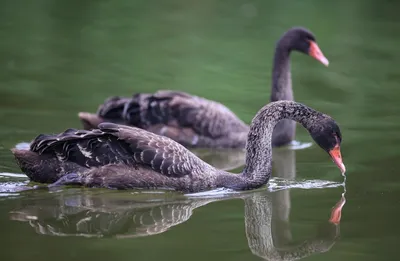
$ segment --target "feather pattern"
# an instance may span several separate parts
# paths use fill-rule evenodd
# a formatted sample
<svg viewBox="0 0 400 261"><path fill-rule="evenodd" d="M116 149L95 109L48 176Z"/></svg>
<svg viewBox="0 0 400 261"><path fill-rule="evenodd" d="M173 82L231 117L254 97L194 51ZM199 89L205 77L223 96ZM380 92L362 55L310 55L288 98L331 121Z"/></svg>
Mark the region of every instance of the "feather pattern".
<svg viewBox="0 0 400 261"><path fill-rule="evenodd" d="M82 130L69 129L62 133L57 135L40 135L31 143L31 151L40 154L45 154L56 155L60 161L69 161L88 168L102 166L110 164L124 164L130 166L135 166L139 164L146 166L168 177L180 177L194 173L195 174L207 171L213 168L199 159L199 158L179 144L166 137L156 135L138 128L110 123L103 123L96 129L90 131Z"/></svg>
<svg viewBox="0 0 400 261"><path fill-rule="evenodd" d="M184 92L163 90L152 94L139 93L134 95L131 99L120 97L112 97L108 99L99 108L97 115L106 121L119 122L127 125L134 126L150 131L154 133L172 138L187 147L226 147L229 140L229 147L243 147L245 143L245 138L248 131L248 126L242 121L230 110L222 104L196 96L190 95ZM241 139L233 139L233 135L237 138L238 134L244 134Z"/></svg>

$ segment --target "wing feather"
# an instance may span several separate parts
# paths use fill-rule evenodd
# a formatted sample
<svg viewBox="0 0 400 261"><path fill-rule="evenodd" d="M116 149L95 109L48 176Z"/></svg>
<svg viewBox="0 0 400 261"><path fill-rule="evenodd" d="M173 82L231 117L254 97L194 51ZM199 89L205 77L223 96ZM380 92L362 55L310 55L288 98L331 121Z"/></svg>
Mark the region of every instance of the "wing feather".
<svg viewBox="0 0 400 261"><path fill-rule="evenodd" d="M211 166L201 160L183 146L168 138L151 133L142 129L109 123L101 123L98 129L88 131L84 130L69 129L64 132L57 135L40 135L31 143L31 151L41 154L51 154L57 157L59 161L69 161L88 168L104 166L110 164L124 164L130 167L134 167L139 164L150 168L164 175L172 177L180 177L197 173L205 173L213 169Z"/></svg>
<svg viewBox="0 0 400 261"><path fill-rule="evenodd" d="M139 93L134 95L131 99L118 97L113 97L107 100L100 108L98 115L111 121L119 122L122 120L125 124L145 129L150 129L154 126L168 126L176 128L187 128L193 130L193 135L197 135L207 137L213 139L217 139L227 135L233 131L247 131L248 127L235 114L222 104L196 96L190 95L185 92L162 90L153 94Z"/></svg>

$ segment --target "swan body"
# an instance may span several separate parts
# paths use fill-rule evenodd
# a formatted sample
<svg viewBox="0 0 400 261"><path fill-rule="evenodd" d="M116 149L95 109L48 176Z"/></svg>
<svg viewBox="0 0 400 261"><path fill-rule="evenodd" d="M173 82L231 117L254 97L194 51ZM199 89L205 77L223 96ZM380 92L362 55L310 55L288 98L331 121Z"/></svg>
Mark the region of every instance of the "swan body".
<svg viewBox="0 0 400 261"><path fill-rule="evenodd" d="M186 147L215 148L244 148L249 127L230 110L220 103L203 98L178 91L161 90L151 94L146 94L142 93L136 94L131 98L117 97L111 97L100 107L97 114L83 113L79 113L85 129L94 129L102 122L111 122L133 126L144 129L153 133L171 138Z"/></svg>
<svg viewBox="0 0 400 261"><path fill-rule="evenodd" d="M341 134L339 128L333 119L327 115L314 110L302 104L291 101L277 101L264 106L257 114L252 121L248 135L246 149L246 164L242 174L233 174L213 167L200 159L182 145L167 137L158 135L139 128L111 123L100 123L99 129L87 130L80 130L70 129L58 135L40 135L32 142L29 150L23 150L13 149L12 151L20 167L32 181L43 183L52 183L56 185L75 184L91 187L102 187L116 189L167 189L186 192L197 192L221 187L237 190L246 190L259 188L267 183L271 175L272 147L272 133L276 124L283 119L291 119L299 122L306 128L317 143L328 152L343 173L344 169L340 153Z"/></svg>
<svg viewBox="0 0 400 261"><path fill-rule="evenodd" d="M227 107L217 102L183 92L177 91L162 90L154 93L137 93L130 97L112 97L107 99L99 108L96 114L86 112L82 112L78 115L85 130L95 129L101 122L110 122L138 127L160 135L166 136L189 148L245 148L249 127ZM295 50L311 56L327 66L329 62L321 52L312 33L305 28L295 27L287 31L277 42L273 63L271 96L269 101L288 100L294 100L292 86L290 68L290 53ZM272 146L283 146L288 144L295 138L295 122L291 120L284 120L276 126L272 139Z"/></svg>

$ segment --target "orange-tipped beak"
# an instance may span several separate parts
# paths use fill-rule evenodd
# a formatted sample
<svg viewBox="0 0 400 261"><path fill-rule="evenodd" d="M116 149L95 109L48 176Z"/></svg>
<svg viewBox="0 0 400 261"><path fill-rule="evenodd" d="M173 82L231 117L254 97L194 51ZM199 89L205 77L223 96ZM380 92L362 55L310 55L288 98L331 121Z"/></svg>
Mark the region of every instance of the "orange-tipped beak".
<svg viewBox="0 0 400 261"><path fill-rule="evenodd" d="M330 65L328 60L323 54L316 42L312 41L310 41L310 45L309 54L311 56L317 60L319 61L326 66Z"/></svg>
<svg viewBox="0 0 400 261"><path fill-rule="evenodd" d="M336 145L333 149L329 151L329 153L333 161L338 167L341 171L342 175L344 175L346 170L345 165L343 164L340 150L340 146L338 145Z"/></svg>

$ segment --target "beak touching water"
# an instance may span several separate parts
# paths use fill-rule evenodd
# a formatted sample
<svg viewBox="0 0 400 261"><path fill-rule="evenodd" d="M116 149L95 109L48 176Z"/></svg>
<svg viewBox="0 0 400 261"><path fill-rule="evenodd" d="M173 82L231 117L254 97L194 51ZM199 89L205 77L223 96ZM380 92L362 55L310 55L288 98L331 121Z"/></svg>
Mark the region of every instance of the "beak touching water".
<svg viewBox="0 0 400 261"><path fill-rule="evenodd" d="M330 65L328 60L323 54L316 42L312 41L310 41L310 45L309 54L311 56L317 60L319 61L326 66Z"/></svg>
<svg viewBox="0 0 400 261"><path fill-rule="evenodd" d="M340 150L340 146L338 145L336 145L333 149L329 151L329 153L333 161L341 171L342 175L344 175L346 170L345 165L343 164Z"/></svg>

